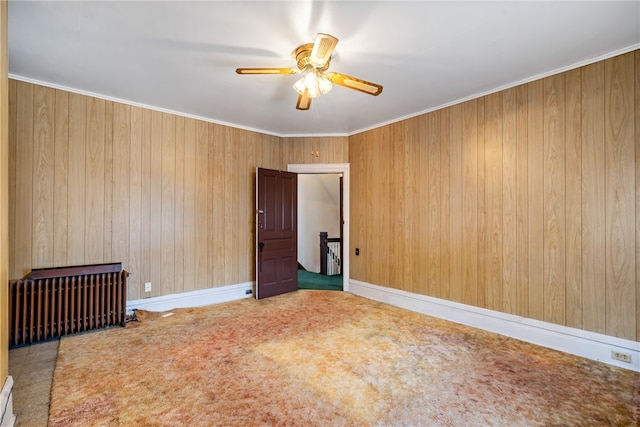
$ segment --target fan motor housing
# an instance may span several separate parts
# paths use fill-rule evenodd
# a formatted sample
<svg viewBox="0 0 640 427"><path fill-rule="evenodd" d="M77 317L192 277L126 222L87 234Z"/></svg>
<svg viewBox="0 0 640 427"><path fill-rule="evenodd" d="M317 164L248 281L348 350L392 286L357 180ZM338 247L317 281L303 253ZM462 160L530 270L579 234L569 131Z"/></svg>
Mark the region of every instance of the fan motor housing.
<svg viewBox="0 0 640 427"><path fill-rule="evenodd" d="M298 46L292 53L292 57L296 60L298 69L304 71L307 67L307 66L311 65L309 59L313 49L314 43L309 43ZM321 72L325 71L329 68L330 62L330 58L323 67L316 69Z"/></svg>

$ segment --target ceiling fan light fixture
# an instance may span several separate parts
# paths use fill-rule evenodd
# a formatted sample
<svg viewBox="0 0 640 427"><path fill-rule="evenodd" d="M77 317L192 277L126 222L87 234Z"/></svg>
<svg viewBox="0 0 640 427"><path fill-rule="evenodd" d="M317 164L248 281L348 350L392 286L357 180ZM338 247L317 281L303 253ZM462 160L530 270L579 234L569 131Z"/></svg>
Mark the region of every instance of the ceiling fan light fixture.
<svg viewBox="0 0 640 427"><path fill-rule="evenodd" d="M307 96L310 98L316 98L329 92L332 87L332 82L325 76L312 67L307 67L303 77L298 80L293 86L293 88L298 94L303 95L307 90Z"/></svg>

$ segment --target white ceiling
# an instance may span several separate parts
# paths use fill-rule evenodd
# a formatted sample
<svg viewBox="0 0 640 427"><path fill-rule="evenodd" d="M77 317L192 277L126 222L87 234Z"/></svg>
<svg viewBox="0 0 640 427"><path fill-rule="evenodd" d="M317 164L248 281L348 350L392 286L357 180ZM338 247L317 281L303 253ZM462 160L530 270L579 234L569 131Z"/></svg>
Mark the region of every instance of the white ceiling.
<svg viewBox="0 0 640 427"><path fill-rule="evenodd" d="M369 1L298 1L118 2L112 1L36 2L9 1L9 71L11 77L162 110L280 136L307 135L349 135L466 99L640 47L640 1L501 2ZM320 31L340 38L329 69L383 85L383 93L375 97L336 85L330 93L314 100L309 111L295 110L297 95L291 87L297 75L236 75L236 67L296 67L290 54L299 44L311 42Z"/></svg>

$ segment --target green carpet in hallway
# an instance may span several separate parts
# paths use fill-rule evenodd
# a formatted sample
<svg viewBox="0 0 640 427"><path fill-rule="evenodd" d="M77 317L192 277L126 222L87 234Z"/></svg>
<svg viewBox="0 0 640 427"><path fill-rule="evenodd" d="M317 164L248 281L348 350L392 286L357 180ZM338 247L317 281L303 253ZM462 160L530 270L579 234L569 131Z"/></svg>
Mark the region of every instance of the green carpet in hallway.
<svg viewBox="0 0 640 427"><path fill-rule="evenodd" d="M298 271L298 289L330 290L342 290L342 275L327 276L300 269Z"/></svg>

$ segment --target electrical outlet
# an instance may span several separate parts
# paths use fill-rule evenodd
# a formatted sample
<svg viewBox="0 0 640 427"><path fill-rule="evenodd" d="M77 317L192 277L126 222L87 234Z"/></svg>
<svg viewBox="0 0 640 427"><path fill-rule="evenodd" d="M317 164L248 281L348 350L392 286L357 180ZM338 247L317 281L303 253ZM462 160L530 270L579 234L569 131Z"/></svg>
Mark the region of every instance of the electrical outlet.
<svg viewBox="0 0 640 427"><path fill-rule="evenodd" d="M152 291L151 282L146 282L145 285L145 292L147 293Z"/></svg>
<svg viewBox="0 0 640 427"><path fill-rule="evenodd" d="M616 360L628 363L632 363L632 361L631 354L627 354L615 351L611 351L611 359Z"/></svg>

